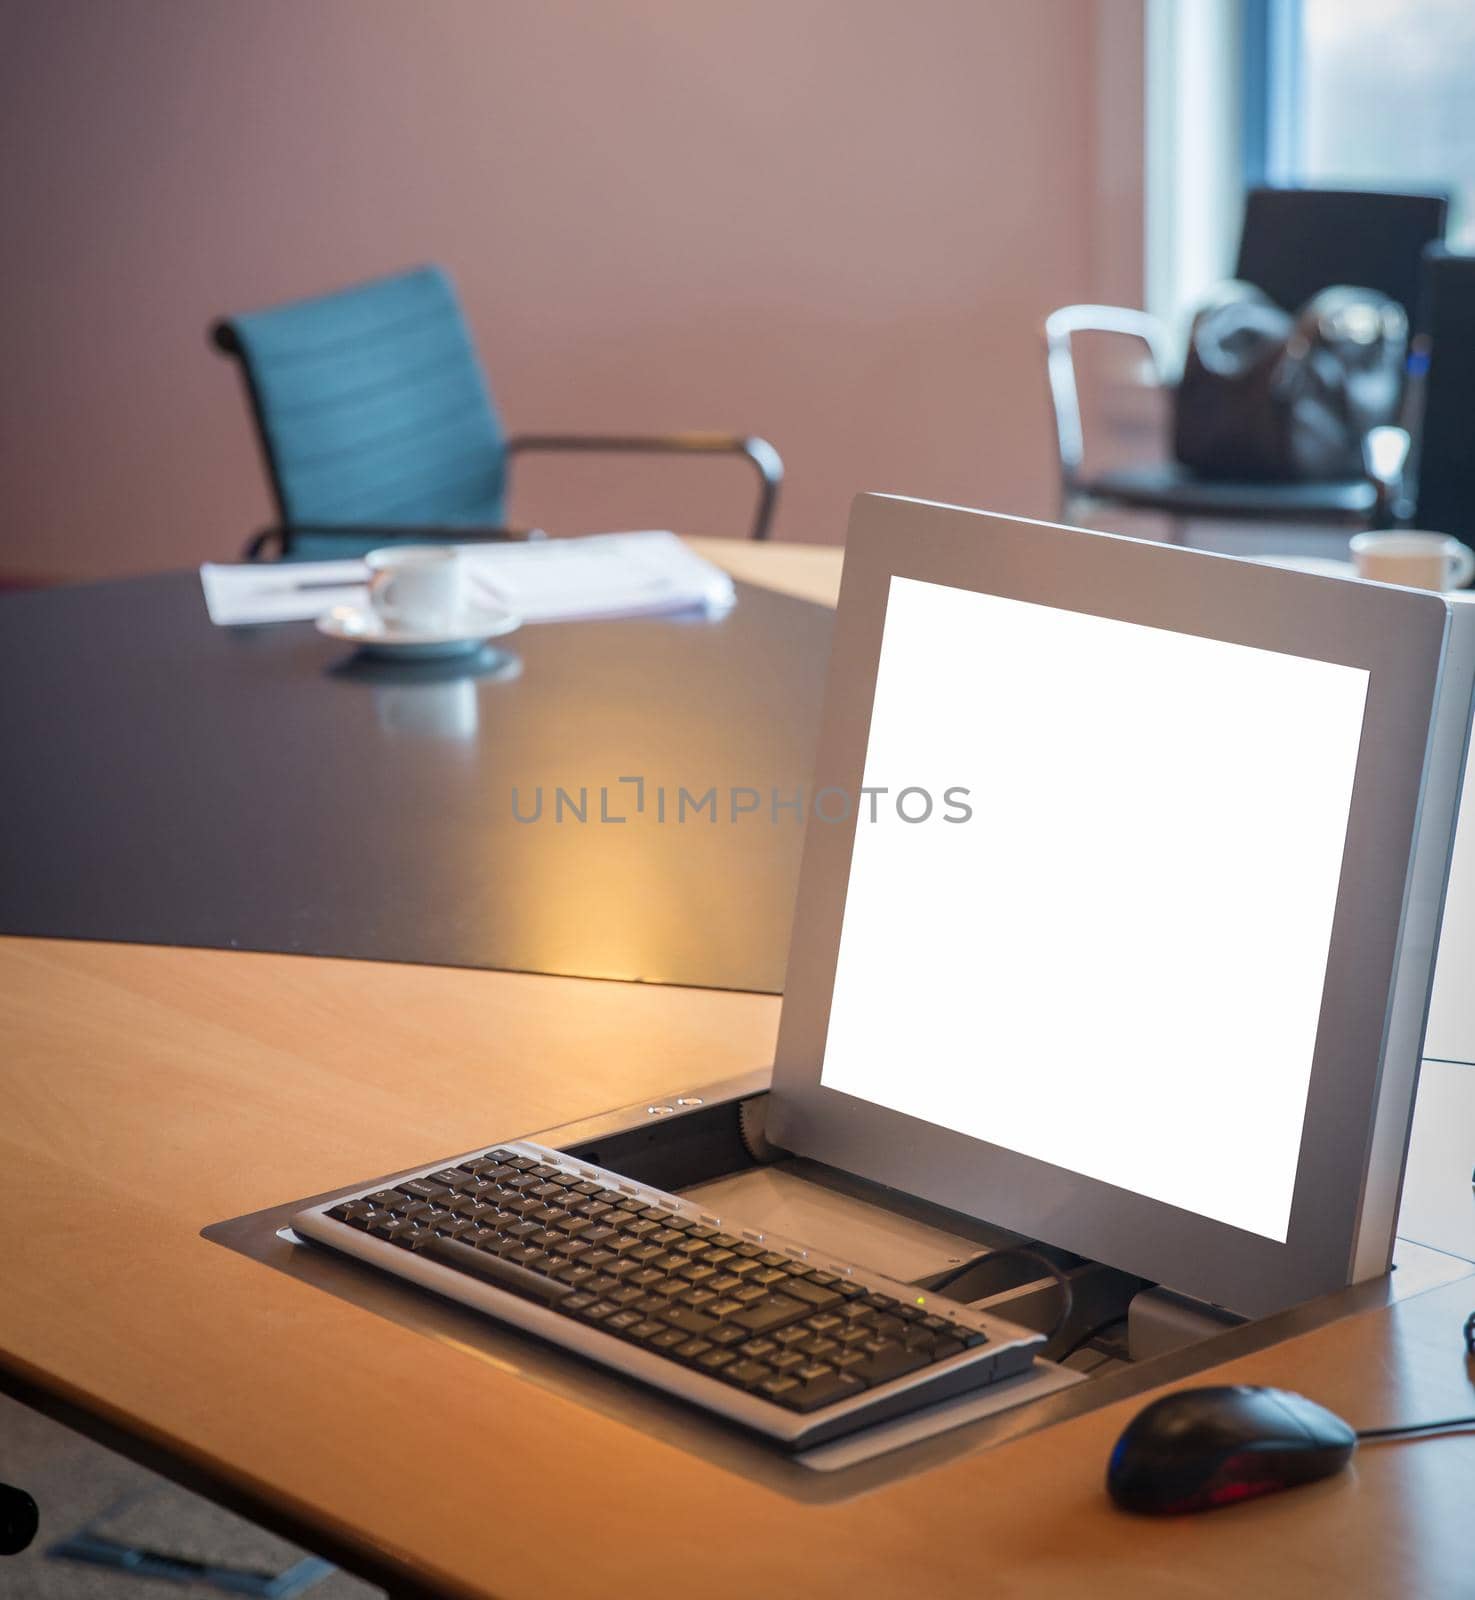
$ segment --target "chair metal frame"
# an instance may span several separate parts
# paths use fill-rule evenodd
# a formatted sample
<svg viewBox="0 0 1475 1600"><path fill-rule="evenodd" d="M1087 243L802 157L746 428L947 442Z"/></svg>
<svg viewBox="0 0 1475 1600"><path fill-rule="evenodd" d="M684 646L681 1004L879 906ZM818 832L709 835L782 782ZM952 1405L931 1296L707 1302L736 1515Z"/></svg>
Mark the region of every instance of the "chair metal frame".
<svg viewBox="0 0 1475 1600"><path fill-rule="evenodd" d="M1060 472L1059 510L1062 522L1072 522L1078 502L1088 505L1093 500L1082 474L1085 455L1085 440L1071 339L1079 333L1105 333L1135 339L1145 347L1152 367L1155 387L1164 388L1169 384L1171 343L1163 321L1145 311L1097 304L1080 304L1063 307L1047 316L1044 326L1049 386L1056 427L1056 440Z"/></svg>

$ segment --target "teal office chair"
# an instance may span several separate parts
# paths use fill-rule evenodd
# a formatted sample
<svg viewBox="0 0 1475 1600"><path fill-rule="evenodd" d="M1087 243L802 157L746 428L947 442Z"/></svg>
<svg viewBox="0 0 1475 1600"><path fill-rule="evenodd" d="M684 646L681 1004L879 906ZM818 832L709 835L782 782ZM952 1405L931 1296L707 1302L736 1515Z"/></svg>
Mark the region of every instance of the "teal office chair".
<svg viewBox="0 0 1475 1600"><path fill-rule="evenodd" d="M641 436L506 436L482 371L454 287L442 269L431 265L319 297L223 319L210 330L214 344L240 362L279 516L279 524L256 535L246 547L247 558L319 559L357 556L385 543L522 537L504 523L510 463L517 454L534 450L738 454L749 459L759 476L759 497L750 537L767 539L783 470L778 452L762 438L706 433Z"/></svg>

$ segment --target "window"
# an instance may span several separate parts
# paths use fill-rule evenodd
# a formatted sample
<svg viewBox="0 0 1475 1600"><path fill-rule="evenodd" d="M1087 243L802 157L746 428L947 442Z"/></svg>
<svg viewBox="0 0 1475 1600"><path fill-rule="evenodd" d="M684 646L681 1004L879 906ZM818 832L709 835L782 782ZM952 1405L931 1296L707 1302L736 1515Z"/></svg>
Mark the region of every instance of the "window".
<svg viewBox="0 0 1475 1600"><path fill-rule="evenodd" d="M1470 111L1475 75L1475 5L1461 0L1250 0L1246 37L1245 136L1247 175L1252 181L1350 187L1448 191L1453 202L1449 241L1462 248L1475 248L1475 118Z"/></svg>

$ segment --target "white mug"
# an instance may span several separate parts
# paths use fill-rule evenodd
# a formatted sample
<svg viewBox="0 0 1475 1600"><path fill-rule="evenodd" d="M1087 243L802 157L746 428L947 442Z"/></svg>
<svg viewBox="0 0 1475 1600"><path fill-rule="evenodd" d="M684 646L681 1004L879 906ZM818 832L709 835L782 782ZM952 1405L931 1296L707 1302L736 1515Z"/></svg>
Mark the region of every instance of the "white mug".
<svg viewBox="0 0 1475 1600"><path fill-rule="evenodd" d="M455 624L463 609L463 569L458 550L445 546L405 545L380 548L369 553L364 560L369 570L368 597L372 609L388 626L415 631L435 631Z"/></svg>
<svg viewBox="0 0 1475 1600"><path fill-rule="evenodd" d="M1463 587L1475 576L1475 552L1454 538L1440 533L1412 530L1386 532L1363 532L1351 538L1351 550L1359 576L1379 582L1438 590Z"/></svg>

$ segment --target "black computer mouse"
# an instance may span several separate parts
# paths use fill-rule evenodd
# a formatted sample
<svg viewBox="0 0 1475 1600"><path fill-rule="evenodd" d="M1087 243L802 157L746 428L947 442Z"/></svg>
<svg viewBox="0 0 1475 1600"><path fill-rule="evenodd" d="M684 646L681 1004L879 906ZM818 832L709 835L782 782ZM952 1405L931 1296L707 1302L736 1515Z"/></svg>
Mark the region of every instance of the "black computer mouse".
<svg viewBox="0 0 1475 1600"><path fill-rule="evenodd" d="M1147 1405L1124 1430L1113 1449L1107 1472L1107 1488L1112 1499L1124 1509L1151 1514L1175 1514L1216 1508L1324 1478L1341 1470L1352 1457L1358 1439L1353 1429L1337 1415L1296 1393L1256 1386L1214 1386L1180 1390Z"/></svg>

